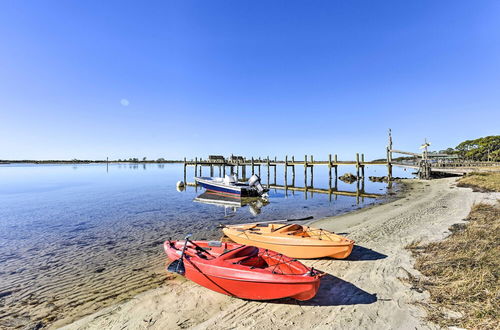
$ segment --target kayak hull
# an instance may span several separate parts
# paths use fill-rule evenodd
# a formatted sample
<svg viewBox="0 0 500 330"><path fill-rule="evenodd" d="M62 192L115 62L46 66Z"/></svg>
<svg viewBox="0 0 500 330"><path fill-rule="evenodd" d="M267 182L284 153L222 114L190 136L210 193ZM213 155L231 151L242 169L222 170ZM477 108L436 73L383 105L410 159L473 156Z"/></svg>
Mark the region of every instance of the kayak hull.
<svg viewBox="0 0 500 330"><path fill-rule="evenodd" d="M233 241L240 244L257 246L261 248L272 250L293 258L304 259L312 259L328 257L338 259L346 259L351 253L354 245L332 246L297 245L288 245L265 242L258 241L230 235L226 234Z"/></svg>
<svg viewBox="0 0 500 330"><path fill-rule="evenodd" d="M230 278L226 278L218 276L206 275L199 271L194 267L187 266L189 262L186 262L186 278L200 285L217 292L242 299L255 300L272 300L284 298L293 298L302 301L312 299L316 294L321 282L317 281L306 283L287 283L265 282L254 282L246 280L238 280Z"/></svg>
<svg viewBox="0 0 500 330"><path fill-rule="evenodd" d="M272 229L255 230L251 227L243 225L239 226L232 226L222 229L225 235L238 244L251 245L266 249L272 250L293 258L306 259L311 259L329 257L339 259L346 259L351 253L354 245L354 241L338 235L325 231L318 237L309 237L298 235L292 235L286 232L273 232ZM305 231L316 232L321 230L305 226L299 226L305 228ZM277 228L283 224L270 224L269 227L274 226Z"/></svg>
<svg viewBox="0 0 500 330"><path fill-rule="evenodd" d="M293 298L299 300L309 300L315 296L320 286L320 278L323 274L308 268L297 261L272 251L267 251L253 247L246 247L242 245L231 243L222 243L225 250L253 248L257 251L250 259L246 266L234 261L242 258L222 260L224 257L209 259L200 258L192 254L184 257L185 277L200 285L217 292L239 298L253 300L271 300L285 298ZM165 242L164 247L169 259L173 261L178 259L182 246L172 246L171 242ZM252 268L258 255L269 255L271 259L267 261L272 265L268 268L256 267ZM297 274L282 274L274 272L273 259L279 266L284 262L293 263L292 267L281 269L287 272L293 272ZM218 254L212 248L211 253ZM195 241L200 246L203 242Z"/></svg>

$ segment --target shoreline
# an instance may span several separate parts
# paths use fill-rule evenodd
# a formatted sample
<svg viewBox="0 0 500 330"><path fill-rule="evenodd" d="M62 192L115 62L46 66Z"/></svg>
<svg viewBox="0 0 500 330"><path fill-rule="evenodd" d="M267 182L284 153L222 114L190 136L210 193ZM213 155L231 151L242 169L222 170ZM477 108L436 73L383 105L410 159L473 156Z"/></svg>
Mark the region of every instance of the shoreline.
<svg viewBox="0 0 500 330"><path fill-rule="evenodd" d="M438 328L424 321L425 311L414 303L428 299L428 293L415 291L404 279L418 273L413 267L413 258L405 246L415 241L427 242L441 239L449 234L448 228L453 224L462 222L475 202L495 201L499 193L476 193L468 188L456 188L455 177L431 181L403 180L405 189L392 200L336 216L312 222L314 226L335 231L355 240L356 245L351 256L345 260L322 259L318 260L303 260L305 264L327 272L317 296L309 301L299 303L291 299L269 302L246 301L213 292L182 278L169 281L159 287L142 293L131 299L89 315L65 327L65 329L103 328L118 329L123 327L178 328L271 328L275 329L285 327L302 328L306 327L381 328ZM262 314L257 318L250 315ZM52 327L58 327L57 321Z"/></svg>
<svg viewBox="0 0 500 330"><path fill-rule="evenodd" d="M33 185L28 179L33 171L33 167L12 171L17 183L7 186L7 208L3 209L2 238L7 238L0 254L3 265L0 289L0 328L45 327L63 326L102 309L132 299L137 295L165 284L170 276L165 270L166 258L161 244L169 237L183 238L189 231L198 239L218 240L222 232L216 227L220 223L237 223L312 216L316 219L357 209L373 203L381 203L392 197L397 189L387 190L387 184L366 182L367 191L380 193L383 197L376 199L361 196L357 199L341 195L334 199L319 193L302 194L294 193L284 194L278 190L271 191L272 203L260 216L254 217L248 210L232 211L237 217L222 217L226 210L191 202L198 193L195 189L179 195L172 187L178 171L141 172L131 176L125 171L108 176L106 171L83 171L79 173L70 168L64 170L42 169ZM353 186L338 182L339 186L351 191ZM325 184L324 177L319 176L318 185Z"/></svg>

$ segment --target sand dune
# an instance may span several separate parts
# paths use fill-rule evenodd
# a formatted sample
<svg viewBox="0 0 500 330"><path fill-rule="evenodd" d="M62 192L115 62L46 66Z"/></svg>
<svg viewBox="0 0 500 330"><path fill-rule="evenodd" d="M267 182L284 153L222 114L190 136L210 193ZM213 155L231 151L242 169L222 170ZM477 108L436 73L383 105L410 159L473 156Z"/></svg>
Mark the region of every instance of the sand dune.
<svg viewBox="0 0 500 330"><path fill-rule="evenodd" d="M97 312L67 326L66 329L85 329L104 328L108 329L141 328L162 329L187 328L204 329L255 328L259 329L306 328L385 328L437 328L423 320L426 313L413 302L426 300L427 293L414 291L403 279L409 273L418 274L413 268L411 256L403 247L415 240L429 241L444 238L448 233L448 226L461 221L467 216L472 204L479 201L495 200L500 194L473 193L469 188L455 188L454 179L442 179L429 182L419 181L409 182L403 198L392 202L347 214L318 221L313 225L345 234L356 241L357 245L348 260L308 260L303 263L329 273L322 282L318 295L310 301L302 302L287 299L273 302L262 302L246 301L215 293L179 277L166 283L160 287L140 294L130 300Z"/></svg>

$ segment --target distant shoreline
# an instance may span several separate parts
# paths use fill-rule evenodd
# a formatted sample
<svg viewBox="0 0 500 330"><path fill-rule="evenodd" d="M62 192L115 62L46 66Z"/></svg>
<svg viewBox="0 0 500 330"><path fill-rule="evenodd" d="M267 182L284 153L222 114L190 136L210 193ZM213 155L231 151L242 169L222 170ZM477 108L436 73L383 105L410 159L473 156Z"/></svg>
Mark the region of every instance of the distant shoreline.
<svg viewBox="0 0 500 330"><path fill-rule="evenodd" d="M184 160L162 160L160 161L156 160L134 161L122 160L124 161L112 160L107 161L105 160L0 160L0 164L61 164L112 164L110 163L119 164L145 164L149 163L153 164L172 163L184 163Z"/></svg>

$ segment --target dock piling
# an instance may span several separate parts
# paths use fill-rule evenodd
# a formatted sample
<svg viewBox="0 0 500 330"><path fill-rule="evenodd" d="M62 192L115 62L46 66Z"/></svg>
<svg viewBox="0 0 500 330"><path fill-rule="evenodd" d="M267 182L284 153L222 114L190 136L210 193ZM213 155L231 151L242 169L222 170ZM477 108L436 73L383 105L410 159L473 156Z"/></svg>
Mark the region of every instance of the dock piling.
<svg viewBox="0 0 500 330"><path fill-rule="evenodd" d="M364 153L362 153L361 156L361 164L362 162L361 169L361 175L364 181L365 173L365 165L363 165L365 161L364 160Z"/></svg>
<svg viewBox="0 0 500 330"><path fill-rule="evenodd" d="M307 166L308 162L307 161L307 155L305 155L304 162L304 180L305 192L307 195Z"/></svg>
<svg viewBox="0 0 500 330"><path fill-rule="evenodd" d="M284 184L286 188L287 186L287 180L288 164L288 157L286 154L285 158L284 173Z"/></svg>

